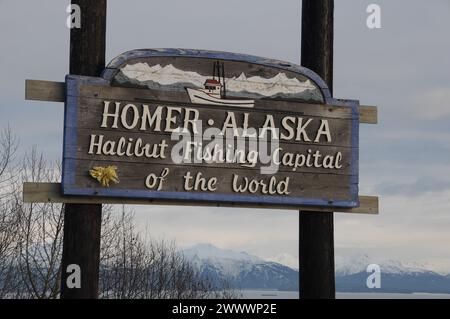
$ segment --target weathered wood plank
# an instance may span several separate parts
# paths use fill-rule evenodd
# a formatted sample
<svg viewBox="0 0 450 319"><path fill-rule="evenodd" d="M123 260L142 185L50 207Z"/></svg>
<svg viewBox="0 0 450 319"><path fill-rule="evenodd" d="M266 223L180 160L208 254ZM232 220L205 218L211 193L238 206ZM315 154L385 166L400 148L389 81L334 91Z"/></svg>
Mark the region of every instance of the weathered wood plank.
<svg viewBox="0 0 450 319"><path fill-rule="evenodd" d="M65 83L63 82L46 81L40 80L31 80L27 79L25 82L25 100L34 100L56 102L65 102Z"/></svg>
<svg viewBox="0 0 450 319"><path fill-rule="evenodd" d="M254 170L246 169L233 169L210 167L186 167L174 165L149 164L136 163L132 166L120 165L119 162L117 172L120 182L110 186L107 190L124 190L131 196L131 192L142 190L150 191L156 188L147 188L145 182L148 175L153 173L160 176L164 169L168 168L168 173L161 185L161 191L171 191L201 194L255 195L277 197L281 195L276 192L271 195L263 193L260 188L255 192L247 191L243 192L233 191L234 178L235 174L237 187L245 185L244 178L262 180L268 184L272 176L276 177L276 181L283 181L289 178L287 189L290 197L314 198L318 195L331 200L347 200L350 196L348 186L354 184L352 176L293 172L279 172L275 175L264 175ZM77 165L79 169L75 177L76 184L89 189L93 195L103 190L98 181L90 176L88 170L100 164L101 166L118 165L113 161L105 162L78 160ZM209 179L216 178L215 191L201 190L199 185L197 190L185 191L185 175L190 172L191 179L189 185L194 187L195 176L200 172L202 178Z"/></svg>
<svg viewBox="0 0 450 319"><path fill-rule="evenodd" d="M266 205L234 203L220 203L190 202L182 201L184 202L161 200L139 199L103 197L93 197L63 196L61 192L61 183L23 183L23 201L26 203L65 203L94 204L114 204L137 205L171 205L198 206L229 207L277 209L287 209L295 211L299 210L306 211L330 212L330 208L316 207L297 207L277 205L271 205L270 207ZM359 196L360 206L355 208L333 208L336 212L377 215L379 211L378 197L372 196Z"/></svg>
<svg viewBox="0 0 450 319"><path fill-rule="evenodd" d="M266 114L268 111L275 116L297 115L301 116L306 113L309 117L316 117L330 119L350 120L354 117L348 107L336 105L315 104L287 101L261 100L256 100L255 106L250 109L245 109L237 107L227 106L226 111L247 112L254 114ZM80 107L84 108L99 114L103 113L103 105L105 101L109 101L113 105L114 102L120 102L124 104L130 103L140 107L144 104L149 105L178 106L202 109L204 113L210 110L224 110L222 106L199 104L194 104L184 98L176 97L181 93L164 94L164 98L158 99L144 99L140 97L143 90L140 88L136 95L132 94L114 94L117 96L121 96L124 98L101 98L81 95L77 97ZM94 106L102 105L101 109L95 110L91 110ZM162 96L158 94L158 97Z"/></svg>
<svg viewBox="0 0 450 319"><path fill-rule="evenodd" d="M154 100L135 102L148 89L130 92L120 89L120 96L126 99L112 100L107 97L118 88L114 87L102 93L101 88L109 85L94 80L73 76L67 79L68 89L66 106L64 156L64 181L63 194L71 195L177 199L197 201L226 201L247 203L262 202L269 204L351 207L357 203L357 151L358 115L350 103L341 105L301 103L297 101L255 99L251 109L211 104L190 103L189 93L183 91L171 92L168 100L177 102L162 103L159 96ZM224 140L219 135L220 151L210 151L215 160L196 162L204 167L192 167L193 162L173 166L173 151L179 152L179 142L168 140L168 133L178 126L190 131L199 124L192 123L194 117L215 130L214 137L227 125L242 128L260 128L266 126L270 118L273 127L280 128L279 150L282 164L290 163L283 170L264 175L227 160L227 165L222 168L216 166L222 161L215 156L227 152L227 158L236 156L237 152L246 165L253 165L263 162L263 150L242 140L241 146L234 147L235 138ZM103 187L88 174L91 168L115 166L121 183ZM156 193L147 181L167 170L168 175L164 177L164 185ZM308 173L290 170L294 156L301 167L308 166ZM210 140L208 136L197 136L195 143L202 142L201 154ZM143 145L153 148L156 156L142 156ZM193 177L196 185L202 185L207 182L208 186L196 186L192 189L189 184ZM83 88L93 88L88 97L84 96ZM121 149L122 160L117 162L119 140ZM166 147L158 149L163 140ZM254 142L261 142L261 135ZM324 126L329 133L324 135ZM250 159L256 153L258 158ZM189 142L194 142L190 135Z"/></svg>
<svg viewBox="0 0 450 319"><path fill-rule="evenodd" d="M362 105L359 107L360 117L360 123L371 124L378 124L378 111L376 106L372 106Z"/></svg>
<svg viewBox="0 0 450 319"><path fill-rule="evenodd" d="M114 162L115 165L123 166L127 166L135 164L147 164L148 166L162 164L169 166L199 167L198 168L204 167L207 161L195 162L193 155L189 156L190 162L178 163L168 162L166 159L143 155L140 157L135 157L131 159L127 156L111 155L97 155L98 148L94 148L93 154L89 154L89 148L85 142L85 146L76 147L76 146L71 147L78 156L69 158L97 162L99 166L103 162ZM339 151L342 156L342 160L340 161L341 169L333 169L310 167L303 165L296 167L294 156L291 163L284 164L280 163L277 169L280 172L287 172L292 174L299 173L310 173L340 175L350 175L355 173L350 170L352 148L313 146L314 152L319 151L324 154L335 156ZM221 162L217 161L208 163L207 167L239 170L246 167L249 171L259 172L261 167L267 167L270 163L252 162L255 158L247 156L238 156L234 162ZM278 161L282 161L283 157L289 158L292 154L300 154L307 155L312 146L307 146L291 144L279 144L283 149L279 154ZM179 142L155 135L157 138L150 142L150 152L156 151L159 152L163 142L167 149L171 149ZM81 129L77 137L78 141L89 141L91 132ZM120 137L120 133L109 134L108 139L115 141ZM249 146L246 144L242 151L248 152ZM145 145L148 141L145 137L141 139ZM98 140L98 135L94 138ZM166 152L169 156L171 152ZM127 136L135 136L130 134Z"/></svg>
<svg viewBox="0 0 450 319"><path fill-rule="evenodd" d="M34 100L54 102L65 102L65 82L59 82L49 81L35 80L27 79L25 83L25 96L26 100ZM377 124L378 120L377 107L373 106L361 105L359 109L360 113L360 123L369 124ZM127 88L122 90L131 90ZM152 97L150 93L149 98ZM140 90L139 88L134 90Z"/></svg>
<svg viewBox="0 0 450 319"><path fill-rule="evenodd" d="M296 137L297 117L304 118L303 122L312 119L307 128L307 135L310 139L314 140L322 119L328 120L329 128L332 133L333 145L347 147L351 146L351 132L347 127L352 124L350 108L335 107L341 111L339 117L333 114L334 107L323 105L315 105L301 104L301 111L286 107L281 111L277 108L281 108L283 103L288 106L285 102L276 102L277 110L259 108L251 109L251 114L248 118L248 127L258 129L264 124L266 114L271 114L281 136L280 143L290 143L312 145L299 140L286 137L290 134L288 130L282 126L281 120L288 116L294 119L287 122L286 126L292 128L292 133ZM137 102L126 100L108 100L112 111L114 103L120 103L120 110L130 103L138 109L140 119L133 129L125 129L118 120L118 128L111 128L113 120L111 118L107 121L108 127L101 128L101 132L115 132L130 133L134 132L144 135L148 134L152 136L156 133L165 135L170 137L171 132L164 132L164 121L161 130L155 131L154 126L146 125L144 130L141 129L143 109L144 105L153 114L156 108L161 109L164 119L169 107L181 107L181 114L174 113L182 124L186 119L186 108L198 112L203 129L207 129L209 120L213 121L219 129L223 127L216 124L225 122L229 109L224 109L218 106L204 106L196 104L186 103L171 104L163 102ZM92 98L80 97L78 101L78 123L69 123L69 126L92 131L98 131L102 121L105 100ZM234 112L237 126L243 128L244 114L250 111L237 108ZM331 145L323 137L314 145ZM133 112L127 112L127 123L133 123ZM192 131L193 126L189 125L188 129ZM257 101L257 106L262 101Z"/></svg>

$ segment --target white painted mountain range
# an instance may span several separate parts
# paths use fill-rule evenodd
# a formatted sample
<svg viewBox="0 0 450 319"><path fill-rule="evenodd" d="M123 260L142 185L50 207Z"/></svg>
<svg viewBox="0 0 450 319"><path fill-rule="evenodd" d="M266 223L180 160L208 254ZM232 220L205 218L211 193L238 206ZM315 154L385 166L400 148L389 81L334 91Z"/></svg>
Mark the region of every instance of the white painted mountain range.
<svg viewBox="0 0 450 319"><path fill-rule="evenodd" d="M300 94L306 91L318 91L318 88L308 79L303 82L296 78L289 78L285 73L281 72L271 78L265 78L258 76L247 77L243 72L238 77L226 78L225 80L227 92L245 92L258 94L267 97L274 96L278 94ZM171 64L163 67L159 64L151 66L146 63L139 62L135 64L128 64L121 68L121 73L130 79L145 83L151 81L160 85L191 84L198 88L203 88L205 81L213 76L203 76L196 72L179 70Z"/></svg>

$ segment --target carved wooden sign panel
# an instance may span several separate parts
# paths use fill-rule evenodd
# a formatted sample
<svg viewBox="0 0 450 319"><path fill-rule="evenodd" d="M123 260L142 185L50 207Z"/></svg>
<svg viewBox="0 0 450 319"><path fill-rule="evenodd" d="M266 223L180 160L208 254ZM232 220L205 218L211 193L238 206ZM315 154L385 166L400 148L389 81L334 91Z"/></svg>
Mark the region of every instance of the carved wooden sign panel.
<svg viewBox="0 0 450 319"><path fill-rule="evenodd" d="M241 203L242 207L254 203L291 207L299 206L358 207L358 132L359 126L358 101L332 99L326 83L310 70L285 62L238 54L193 50L163 49L130 51L114 59L99 78L68 75L66 81L65 125L63 165L63 193L67 195L141 198L210 203L225 202Z"/></svg>

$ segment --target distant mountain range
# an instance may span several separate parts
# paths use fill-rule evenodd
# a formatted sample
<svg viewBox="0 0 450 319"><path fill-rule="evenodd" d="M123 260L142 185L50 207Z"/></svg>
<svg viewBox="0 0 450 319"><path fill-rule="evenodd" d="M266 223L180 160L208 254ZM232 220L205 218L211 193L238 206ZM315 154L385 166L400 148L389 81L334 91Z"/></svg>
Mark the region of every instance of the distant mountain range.
<svg viewBox="0 0 450 319"><path fill-rule="evenodd" d="M273 289L287 291L297 291L299 286L298 271L276 262L265 261L255 256L250 255L244 252L236 252L229 250L223 250L209 244L200 244L183 251L184 255L189 258L200 271L202 275L212 280L218 284L225 282L229 283L233 288L240 289Z"/></svg>
<svg viewBox="0 0 450 319"><path fill-rule="evenodd" d="M297 270L273 261L266 261L258 257L250 255L245 252L238 252L218 248L210 244L200 244L193 247L183 250L184 255L192 261L194 265L198 268L202 275L218 283L228 282L234 289L253 290L269 289L288 291L298 291L299 275ZM381 270L381 289L369 289L366 285L367 277L371 274L366 272L367 266L372 263L367 255L345 258L336 258L336 288L338 292L365 292L388 293L443 293L450 294L450 275L428 270L418 265L406 265L398 261L384 261L378 263Z"/></svg>
<svg viewBox="0 0 450 319"><path fill-rule="evenodd" d="M366 280L369 274L366 271L367 266L373 263L367 255L363 255L344 259L342 258L337 259L336 265L336 286L338 291L343 292L365 292L408 293L439 293L450 294L450 275L447 273L440 273L425 268L425 266L418 264L407 264L394 260L387 260L378 262L381 272L381 289L369 289L366 285Z"/></svg>

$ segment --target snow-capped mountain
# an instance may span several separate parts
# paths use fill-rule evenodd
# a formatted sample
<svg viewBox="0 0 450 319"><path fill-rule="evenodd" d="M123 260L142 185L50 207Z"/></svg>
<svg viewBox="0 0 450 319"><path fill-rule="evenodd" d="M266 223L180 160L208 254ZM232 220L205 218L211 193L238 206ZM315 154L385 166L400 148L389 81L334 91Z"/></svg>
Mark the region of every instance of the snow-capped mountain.
<svg viewBox="0 0 450 319"><path fill-rule="evenodd" d="M198 268L201 274L218 284L226 283L237 289L272 289L290 291L294 291L298 290L298 272L291 268L275 262L265 261L258 257L250 255L244 252L235 252L231 250L221 249L209 244L200 244L183 251L183 254L192 261L194 265Z"/></svg>
<svg viewBox="0 0 450 319"><path fill-rule="evenodd" d="M303 95L309 99L319 99L321 95L316 85L309 80L301 81L294 77L290 78L285 73L281 72L271 78L266 78L258 76L252 76L248 77L243 73L236 77L226 78L225 81L227 92L240 96L247 94L251 94L262 97L289 96ZM171 64L164 66L158 64L151 66L146 63L139 63L133 64L128 64L120 69L118 80L123 83L130 81L134 83L137 82L152 89L162 89L165 87L171 89L184 89L185 86L192 86L198 88L203 88L205 81L212 77L202 75L196 72L180 70Z"/></svg>
<svg viewBox="0 0 450 319"><path fill-rule="evenodd" d="M192 258L196 257L200 259L236 260L244 260L251 261L255 262L262 261L259 257L253 256L245 252L237 252L232 250L226 249L221 249L211 244L201 243L189 248L183 250L183 254L187 257Z"/></svg>
<svg viewBox="0 0 450 319"><path fill-rule="evenodd" d="M357 255L349 257L336 256L336 289L340 292L375 292L379 293L386 292L411 293L415 292L432 293L450 293L450 275L434 271L418 263L407 263L394 260L377 260L365 255ZM239 289L268 289L297 291L299 279L298 271L280 263L271 261L266 261L258 257L250 255L245 252L237 252L230 250L218 248L210 244L200 244L183 251L184 255L194 263L203 275L219 283L227 282L233 287ZM369 289L366 284L367 278L372 274L367 272L367 267L370 263L380 265L381 277L381 289ZM280 254L281 261L285 254ZM288 255L290 261L292 256Z"/></svg>
<svg viewBox="0 0 450 319"><path fill-rule="evenodd" d="M449 272L440 272L432 269L433 267L429 264L424 264L416 262L415 263L409 262L405 262L389 259L382 259L370 258L367 254L357 255L348 257L336 256L335 261L336 275L339 276L351 275L357 273L366 272L368 265L373 264L379 265L383 274L405 274L428 273L434 273L443 275L447 275Z"/></svg>
<svg viewBox="0 0 450 319"><path fill-rule="evenodd" d="M191 247L183 250L184 255L189 258L197 258L202 260L206 259L211 260L234 260L256 262L262 261L262 259L258 257L249 254L245 252L238 252L228 249L221 249L211 244L205 243L201 243Z"/></svg>
<svg viewBox="0 0 450 319"><path fill-rule="evenodd" d="M264 261L259 258L248 254L244 252L237 252L226 249L220 249L210 244L199 244L190 248L183 250L183 254L193 262L199 269L203 269L207 265L214 266L214 268L226 277L237 277L243 271L250 269L255 264L261 263Z"/></svg>
<svg viewBox="0 0 450 319"><path fill-rule="evenodd" d="M405 293L439 293L450 294L450 276L438 272L431 269L430 265L427 266L419 263L404 262L396 260L381 260L364 255L358 255L349 257L336 257L336 287L339 292L374 292ZM367 272L367 266L371 264L379 265L381 278L381 287L378 289L369 289L366 284L367 278L372 273Z"/></svg>
<svg viewBox="0 0 450 319"><path fill-rule="evenodd" d="M298 270L299 268L299 261L298 257L292 255L287 253L281 253L277 255L267 258L268 261L276 262L289 267L293 269Z"/></svg>

